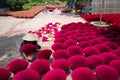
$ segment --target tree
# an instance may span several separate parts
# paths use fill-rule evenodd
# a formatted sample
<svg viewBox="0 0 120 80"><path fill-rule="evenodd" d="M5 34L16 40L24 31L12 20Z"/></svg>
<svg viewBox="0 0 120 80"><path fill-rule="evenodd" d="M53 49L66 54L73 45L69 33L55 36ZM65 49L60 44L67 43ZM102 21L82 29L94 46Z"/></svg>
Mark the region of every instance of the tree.
<svg viewBox="0 0 120 80"><path fill-rule="evenodd" d="M22 6L27 3L28 3L28 0L7 0L7 2L10 6L11 10L22 10Z"/></svg>

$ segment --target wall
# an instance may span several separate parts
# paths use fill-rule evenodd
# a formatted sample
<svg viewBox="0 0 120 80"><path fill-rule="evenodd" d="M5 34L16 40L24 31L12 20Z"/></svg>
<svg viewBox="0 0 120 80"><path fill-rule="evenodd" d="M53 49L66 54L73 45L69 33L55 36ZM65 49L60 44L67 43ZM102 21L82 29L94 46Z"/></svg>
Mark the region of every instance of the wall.
<svg viewBox="0 0 120 80"><path fill-rule="evenodd" d="M94 14L103 12L101 13L120 13L120 0L104 0L104 7L103 5L102 7L102 2L103 0L92 0L92 13Z"/></svg>

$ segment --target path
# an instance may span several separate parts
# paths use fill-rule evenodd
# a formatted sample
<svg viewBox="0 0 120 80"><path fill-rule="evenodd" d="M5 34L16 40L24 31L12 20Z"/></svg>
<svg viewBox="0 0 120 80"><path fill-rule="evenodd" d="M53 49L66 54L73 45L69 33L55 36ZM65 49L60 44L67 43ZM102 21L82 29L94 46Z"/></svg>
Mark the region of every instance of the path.
<svg viewBox="0 0 120 80"><path fill-rule="evenodd" d="M32 19L19 19L11 17L2 17L1 15L0 20L0 31L1 29L0 34L0 66L5 66L6 63L15 58L20 56L19 53L19 47L22 37L30 30L37 30L44 26L46 24L50 22L54 23L55 22L59 22L63 24L66 24L72 22L86 22L83 19L72 14L63 14L58 10L53 11L55 12L42 13L42 12L37 15ZM52 42L48 42L44 43L40 43L43 48L50 47L51 43Z"/></svg>

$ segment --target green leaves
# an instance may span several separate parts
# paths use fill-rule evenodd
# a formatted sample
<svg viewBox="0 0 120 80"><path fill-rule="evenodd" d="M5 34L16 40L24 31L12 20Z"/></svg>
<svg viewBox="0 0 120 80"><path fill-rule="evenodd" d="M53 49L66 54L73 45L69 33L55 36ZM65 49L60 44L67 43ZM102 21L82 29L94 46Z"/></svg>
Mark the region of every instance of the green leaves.
<svg viewBox="0 0 120 80"><path fill-rule="evenodd" d="M11 10L22 10L22 6L27 3L28 3L28 0L9 0L5 1L10 5Z"/></svg>
<svg viewBox="0 0 120 80"><path fill-rule="evenodd" d="M15 10L13 11L20 10L27 10L31 8L33 6L41 6L46 5L46 1L48 4L55 4L59 2L60 4L60 0L8 0L6 1L10 6L11 10Z"/></svg>

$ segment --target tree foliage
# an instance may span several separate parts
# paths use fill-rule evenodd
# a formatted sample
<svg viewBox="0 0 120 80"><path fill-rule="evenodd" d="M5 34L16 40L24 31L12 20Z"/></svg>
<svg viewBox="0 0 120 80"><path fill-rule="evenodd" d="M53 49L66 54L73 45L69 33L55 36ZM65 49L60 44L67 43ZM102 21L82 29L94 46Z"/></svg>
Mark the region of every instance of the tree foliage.
<svg viewBox="0 0 120 80"><path fill-rule="evenodd" d="M28 3L28 0L7 0L7 2L9 5L11 10L22 10L22 6L27 3Z"/></svg>
<svg viewBox="0 0 120 80"><path fill-rule="evenodd" d="M54 4L59 2L59 4L61 0L7 0L7 2L9 5L11 10L15 10L13 11L20 10L27 10L31 8L33 6L42 6L46 4L46 3L50 4Z"/></svg>

